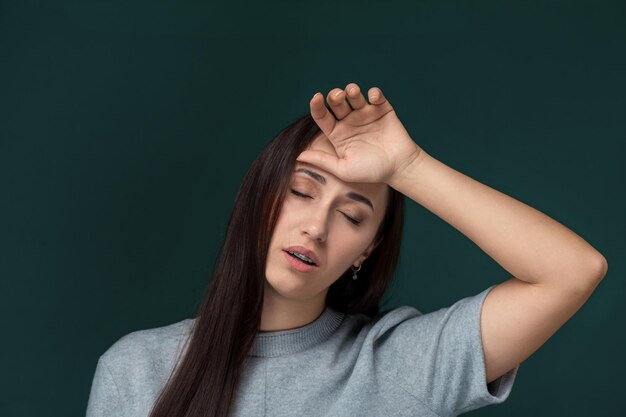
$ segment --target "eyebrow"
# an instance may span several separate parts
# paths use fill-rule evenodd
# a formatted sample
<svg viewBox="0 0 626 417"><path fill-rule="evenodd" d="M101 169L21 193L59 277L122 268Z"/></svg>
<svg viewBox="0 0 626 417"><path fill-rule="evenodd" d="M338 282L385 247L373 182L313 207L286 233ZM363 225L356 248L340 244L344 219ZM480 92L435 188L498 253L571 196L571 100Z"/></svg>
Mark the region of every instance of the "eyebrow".
<svg viewBox="0 0 626 417"><path fill-rule="evenodd" d="M369 199L362 195L354 192L349 192L344 195L353 200L364 204L370 207L374 212L374 208L372 203ZM326 178L318 173L305 168L299 168L294 171L297 172L303 172L310 176L317 181L323 185L327 184L326 183Z"/></svg>

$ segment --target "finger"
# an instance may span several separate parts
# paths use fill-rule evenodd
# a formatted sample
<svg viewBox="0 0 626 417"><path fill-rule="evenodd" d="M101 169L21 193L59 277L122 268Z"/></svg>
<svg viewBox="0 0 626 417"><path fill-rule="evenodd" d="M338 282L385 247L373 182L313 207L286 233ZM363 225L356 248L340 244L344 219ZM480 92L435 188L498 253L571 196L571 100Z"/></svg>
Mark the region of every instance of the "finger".
<svg viewBox="0 0 626 417"><path fill-rule="evenodd" d="M319 167L327 171L340 178L343 176L340 173L340 160L337 156L323 151L315 150L304 150L296 159L297 161L302 162L308 163Z"/></svg>
<svg viewBox="0 0 626 417"><path fill-rule="evenodd" d="M324 134L328 137L334 128L336 121L335 117L328 111L325 105L324 101L324 97L321 93L317 92L310 101L310 109L311 115L314 120L320 128Z"/></svg>
<svg viewBox="0 0 626 417"><path fill-rule="evenodd" d="M364 107L367 103L358 86L356 83L351 83L346 86L345 90L348 96L348 100L353 110L357 110Z"/></svg>
<svg viewBox="0 0 626 417"><path fill-rule="evenodd" d="M327 99L332 111L337 119L340 120L347 116L352 110L349 105L346 101L346 95L344 91L338 88L335 88L328 93Z"/></svg>
<svg viewBox="0 0 626 417"><path fill-rule="evenodd" d="M374 105L380 105L386 102L386 98L383 94L381 89L377 87L373 87L368 90L368 95L370 103Z"/></svg>

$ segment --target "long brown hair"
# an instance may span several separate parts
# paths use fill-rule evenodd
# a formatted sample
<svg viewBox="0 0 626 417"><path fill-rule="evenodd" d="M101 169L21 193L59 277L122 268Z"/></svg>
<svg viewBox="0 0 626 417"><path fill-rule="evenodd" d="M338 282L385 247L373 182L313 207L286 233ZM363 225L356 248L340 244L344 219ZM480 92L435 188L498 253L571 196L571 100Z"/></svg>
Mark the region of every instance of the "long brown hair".
<svg viewBox="0 0 626 417"><path fill-rule="evenodd" d="M260 327L267 253L272 234L284 199L288 191L297 156L308 146L321 131L309 113L294 121L274 138L253 162L245 177L237 195L212 276L195 317L195 322L186 351L157 398L149 417L226 417L237 387L242 369ZM362 313L371 317L379 313L379 303L394 274L399 256L404 217L404 195L389 187L385 215L375 237L382 240L362 265L358 280L353 280L351 267L329 287L325 304L338 311L346 313Z"/></svg>

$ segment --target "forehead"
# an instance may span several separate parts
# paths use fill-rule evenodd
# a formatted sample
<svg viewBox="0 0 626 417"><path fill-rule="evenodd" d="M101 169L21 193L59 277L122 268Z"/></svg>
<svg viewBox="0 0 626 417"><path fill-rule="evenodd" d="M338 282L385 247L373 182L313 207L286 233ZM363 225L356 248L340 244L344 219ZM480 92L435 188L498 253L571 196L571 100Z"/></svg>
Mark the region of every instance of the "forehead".
<svg viewBox="0 0 626 417"><path fill-rule="evenodd" d="M305 168L321 175L326 179L326 186L331 185L339 185L347 191L354 191L367 197L371 200L375 207L382 207L386 201L388 184L380 182L376 183L362 182L350 182L344 181L327 171L315 165L305 162L296 161L294 169ZM334 147L328 138L321 131L307 149L322 151L336 156L337 155ZM298 175L304 176L311 179L313 179L305 173L299 171Z"/></svg>

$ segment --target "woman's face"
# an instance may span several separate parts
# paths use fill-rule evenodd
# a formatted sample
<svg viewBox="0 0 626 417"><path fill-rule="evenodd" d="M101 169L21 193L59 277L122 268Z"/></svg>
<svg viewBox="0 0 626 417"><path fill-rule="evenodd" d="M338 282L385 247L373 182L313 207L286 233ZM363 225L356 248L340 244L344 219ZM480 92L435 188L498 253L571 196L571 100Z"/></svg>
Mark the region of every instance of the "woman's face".
<svg viewBox="0 0 626 417"><path fill-rule="evenodd" d="M356 183L344 182L330 173L314 165L296 161L295 170L270 243L266 267L266 279L273 290L285 298L301 300L325 296L328 288L352 265L361 265L378 243L373 241L377 230L384 216L387 202L388 185L384 183ZM309 271L301 271L290 263L291 257L284 251L291 246L301 246L315 252L318 259L317 266ZM310 149L319 150L336 155L334 148L325 135L321 133L312 143ZM297 196L293 191L309 197Z"/></svg>

